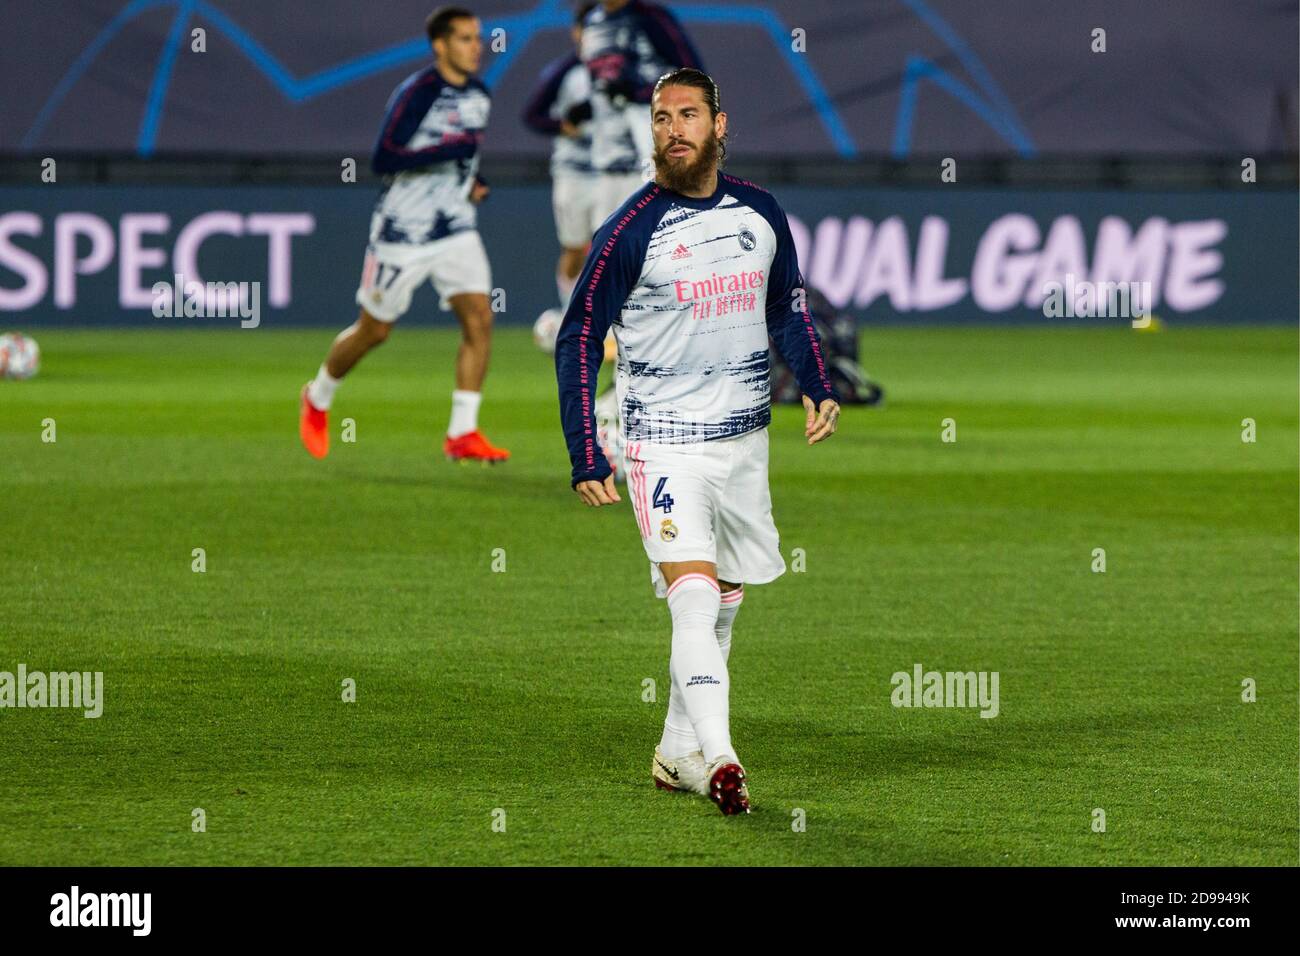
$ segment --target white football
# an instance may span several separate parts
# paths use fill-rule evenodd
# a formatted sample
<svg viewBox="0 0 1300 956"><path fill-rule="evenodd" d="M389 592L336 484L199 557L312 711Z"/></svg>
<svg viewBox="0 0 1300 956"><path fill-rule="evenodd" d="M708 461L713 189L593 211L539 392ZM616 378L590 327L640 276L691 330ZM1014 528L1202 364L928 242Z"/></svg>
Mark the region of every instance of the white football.
<svg viewBox="0 0 1300 956"><path fill-rule="evenodd" d="M39 371L40 361L40 350L35 340L21 333L6 333L0 336L0 376L11 379L29 379Z"/></svg>
<svg viewBox="0 0 1300 956"><path fill-rule="evenodd" d="M533 326L533 337L537 347L548 354L554 354L559 330L564 316L563 311L557 308L547 310L540 315Z"/></svg>

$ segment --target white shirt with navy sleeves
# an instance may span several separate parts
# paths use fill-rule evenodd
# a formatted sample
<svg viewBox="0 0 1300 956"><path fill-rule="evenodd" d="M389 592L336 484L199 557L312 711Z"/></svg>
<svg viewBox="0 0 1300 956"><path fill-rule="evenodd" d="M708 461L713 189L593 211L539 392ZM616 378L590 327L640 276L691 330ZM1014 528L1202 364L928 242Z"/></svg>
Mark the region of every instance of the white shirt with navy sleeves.
<svg viewBox="0 0 1300 956"><path fill-rule="evenodd" d="M471 76L460 86L451 85L433 65L407 78L392 94L372 160L372 169L385 177L372 219L371 242L426 244L476 227L476 207L469 199L479 171L479 149L489 118L491 99L486 85Z"/></svg>
<svg viewBox="0 0 1300 956"><path fill-rule="evenodd" d="M701 199L688 197L651 182L636 190L597 231L557 338L556 361L562 421L573 467L572 482L603 478L611 472L597 442L594 413L596 383L606 331L612 327L618 346L616 385L627 441L678 444L730 438L767 426L770 421L769 335L797 377L803 391L818 403L834 396L811 317L786 216L771 194L744 180L720 173L714 195Z"/></svg>

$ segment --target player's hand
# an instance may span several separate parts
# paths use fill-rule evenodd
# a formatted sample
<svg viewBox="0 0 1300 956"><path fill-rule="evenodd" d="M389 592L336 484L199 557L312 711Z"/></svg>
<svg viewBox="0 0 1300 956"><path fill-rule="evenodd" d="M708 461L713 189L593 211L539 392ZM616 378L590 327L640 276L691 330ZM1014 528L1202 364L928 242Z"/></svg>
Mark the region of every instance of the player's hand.
<svg viewBox="0 0 1300 956"><path fill-rule="evenodd" d="M581 132L575 124L566 119L561 121L561 126L560 131L561 135L571 138L577 139L581 136Z"/></svg>
<svg viewBox="0 0 1300 956"><path fill-rule="evenodd" d="M603 481L590 480L577 483L574 489L588 506L597 507L604 505L610 505L620 502L621 498L618 493L613 474L609 474Z"/></svg>
<svg viewBox="0 0 1300 956"><path fill-rule="evenodd" d="M590 121L593 117L593 108L590 100L585 100L570 107L563 118L564 122L572 125L576 128L585 122Z"/></svg>
<svg viewBox="0 0 1300 956"><path fill-rule="evenodd" d="M805 434L808 440L808 444L812 445L825 439L835 433L840 412L840 406L832 399L823 400L819 408L814 403L809 396L803 394L802 398L806 413L806 421Z"/></svg>
<svg viewBox="0 0 1300 956"><path fill-rule="evenodd" d="M482 202L488 195L490 190L488 186L480 182L475 182L470 194L470 201L476 204Z"/></svg>

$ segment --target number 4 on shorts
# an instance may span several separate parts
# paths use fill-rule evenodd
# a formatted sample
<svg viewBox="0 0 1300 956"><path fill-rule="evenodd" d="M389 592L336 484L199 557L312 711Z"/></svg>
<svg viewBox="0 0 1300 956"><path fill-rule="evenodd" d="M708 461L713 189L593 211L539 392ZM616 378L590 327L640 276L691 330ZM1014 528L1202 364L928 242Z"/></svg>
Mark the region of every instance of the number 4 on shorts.
<svg viewBox="0 0 1300 956"><path fill-rule="evenodd" d="M662 508L665 514L670 514L673 502L673 498L669 495L663 493L668 479L666 476L658 479L652 498L652 508L657 509Z"/></svg>

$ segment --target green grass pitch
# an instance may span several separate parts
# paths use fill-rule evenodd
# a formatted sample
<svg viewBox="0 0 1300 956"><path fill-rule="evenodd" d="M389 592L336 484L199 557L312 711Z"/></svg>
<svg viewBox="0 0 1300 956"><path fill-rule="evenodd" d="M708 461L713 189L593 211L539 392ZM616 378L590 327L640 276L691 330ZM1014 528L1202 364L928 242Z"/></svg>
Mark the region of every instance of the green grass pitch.
<svg viewBox="0 0 1300 956"><path fill-rule="evenodd" d="M0 669L103 671L106 704L99 720L66 710L0 710L0 864L152 864L1295 864L1297 860L1297 342L1295 330L888 329L864 333L865 364L890 390L886 409L845 411L839 435L806 448L798 409L778 408L772 428L772 486L785 555L802 548L807 569L749 591L732 643L733 736L750 775L754 814L727 820L706 800L654 791L647 771L667 702L668 613L654 598L629 506L589 511L570 492L550 365L519 327L499 331L483 411L485 430L515 456L498 469L452 465L441 458L456 338L452 331L403 328L339 390L331 457L313 462L296 440L297 391L323 355L333 331L38 331L46 366L34 381L0 383ZM892 673L924 669L999 672L1001 713L891 707ZM339 442L341 419L355 419L356 443ZM192 572L192 549L205 548L207 572ZM956 443L940 441L943 419L956 421ZM1094 548L1106 549L1106 573L1091 571ZM1257 442L1242 442L1242 419L1256 421ZM205 811L207 832L192 832L193 809ZM1257 701L1242 702L1244 679L1256 681ZM55 419L56 442L41 441L45 418ZM645 679L657 681L658 701L643 701ZM341 700L346 678L356 681L356 703ZM1094 808L1105 810L1106 832L1093 832Z"/></svg>

